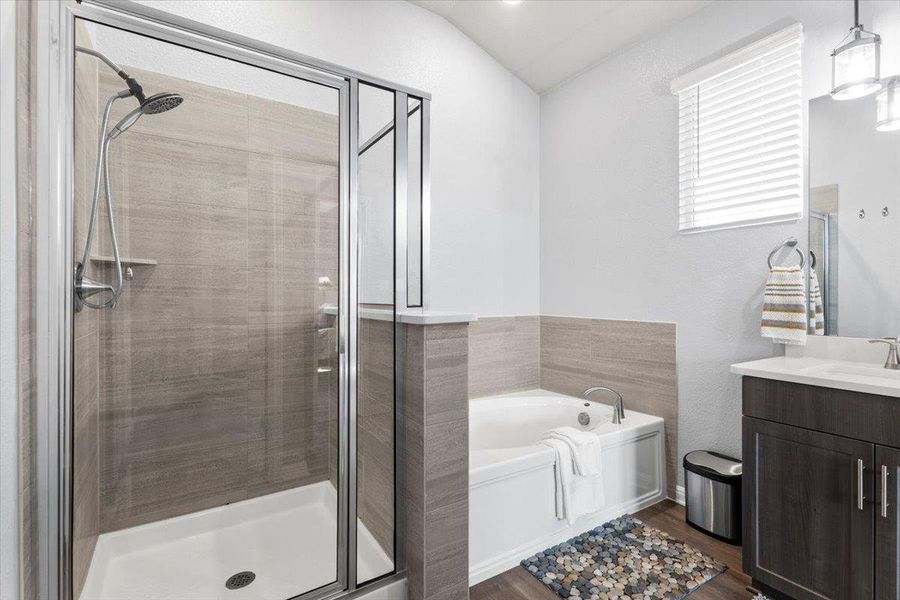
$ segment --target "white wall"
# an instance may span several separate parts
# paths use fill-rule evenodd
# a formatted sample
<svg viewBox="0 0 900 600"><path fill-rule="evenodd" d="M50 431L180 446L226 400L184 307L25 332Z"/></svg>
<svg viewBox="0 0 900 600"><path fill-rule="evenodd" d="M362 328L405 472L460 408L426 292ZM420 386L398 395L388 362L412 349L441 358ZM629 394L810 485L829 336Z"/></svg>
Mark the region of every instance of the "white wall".
<svg viewBox="0 0 900 600"><path fill-rule="evenodd" d="M703 447L739 456L741 440L740 377L729 374L730 363L781 353L781 349L758 335L767 253L787 235L797 236L806 247L807 221L687 235L677 234L677 101L668 91L671 80L787 17L803 22L805 36L803 58L805 100L827 93L830 87L830 52L852 24L852 3L848 1L791 1L779 2L718 1L667 30L605 62L541 97L541 314L676 322L678 327L679 453ZM900 2L861 3L861 20L884 37L884 73L900 72Z"/></svg>
<svg viewBox="0 0 900 600"><path fill-rule="evenodd" d="M900 131L880 132L874 128L875 98L870 96L850 101L837 101L827 97L817 99L809 105L809 168L810 188L833 184L838 185L838 241L837 246L838 334L852 337L880 337L900 334ZM859 209L866 210L866 219L858 219ZM882 207L888 207L888 217L882 217Z"/></svg>
<svg viewBox="0 0 900 600"><path fill-rule="evenodd" d="M256 2L244 0L195 2L144 0L147 5L426 91L433 94L431 141L432 164L431 309L473 311L481 315L536 314L539 308L538 293L539 97L443 18L403 1L373 2Z"/></svg>

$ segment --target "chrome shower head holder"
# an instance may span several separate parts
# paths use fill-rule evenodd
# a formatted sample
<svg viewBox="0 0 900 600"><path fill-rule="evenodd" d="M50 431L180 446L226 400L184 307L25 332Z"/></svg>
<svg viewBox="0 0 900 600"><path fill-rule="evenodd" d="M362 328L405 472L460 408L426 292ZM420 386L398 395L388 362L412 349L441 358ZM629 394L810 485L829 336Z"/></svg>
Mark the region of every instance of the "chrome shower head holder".
<svg viewBox="0 0 900 600"><path fill-rule="evenodd" d="M99 58L127 82L128 88L108 98L104 108L99 128L99 146L95 171L91 210L82 260L76 265L74 278L75 296L75 312L80 311L84 306L97 309L114 307L122 292L124 281L123 263L119 251L113 215L112 194L109 175L109 146L111 141L123 133L145 114L158 114L175 108L183 102L183 97L176 93L167 92L145 97L140 85L115 63L102 54L91 49L76 46L76 50ZM115 266L115 284L111 285L88 277L85 272L90 256L102 178L106 199L108 223ZM108 132L107 128L112 105L116 100L135 96L140 105L130 112ZM96 303L88 299L101 294L110 294L105 301Z"/></svg>

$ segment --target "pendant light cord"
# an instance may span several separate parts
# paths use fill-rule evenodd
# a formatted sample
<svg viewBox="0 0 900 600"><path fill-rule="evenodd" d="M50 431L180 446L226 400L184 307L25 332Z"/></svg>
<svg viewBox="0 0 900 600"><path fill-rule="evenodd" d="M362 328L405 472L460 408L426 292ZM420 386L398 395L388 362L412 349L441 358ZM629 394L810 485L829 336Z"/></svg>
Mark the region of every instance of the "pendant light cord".
<svg viewBox="0 0 900 600"><path fill-rule="evenodd" d="M854 24L855 28L859 28L860 26L859 15L859 0L854 0Z"/></svg>

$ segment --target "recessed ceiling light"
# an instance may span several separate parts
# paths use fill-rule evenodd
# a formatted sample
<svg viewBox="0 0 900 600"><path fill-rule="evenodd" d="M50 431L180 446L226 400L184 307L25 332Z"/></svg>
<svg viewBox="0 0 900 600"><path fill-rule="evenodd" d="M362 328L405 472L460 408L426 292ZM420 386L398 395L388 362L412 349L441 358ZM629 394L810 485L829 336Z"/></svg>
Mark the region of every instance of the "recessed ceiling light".
<svg viewBox="0 0 900 600"><path fill-rule="evenodd" d="M504 3L510 5L516 5L521 3L523 1L521 0L503 0Z"/></svg>

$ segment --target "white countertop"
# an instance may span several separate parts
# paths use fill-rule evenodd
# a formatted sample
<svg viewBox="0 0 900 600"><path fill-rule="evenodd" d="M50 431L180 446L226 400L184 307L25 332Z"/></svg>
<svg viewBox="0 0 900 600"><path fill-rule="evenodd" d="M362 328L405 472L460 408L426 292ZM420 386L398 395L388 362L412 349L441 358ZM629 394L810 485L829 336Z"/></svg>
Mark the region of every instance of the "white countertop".
<svg viewBox="0 0 900 600"><path fill-rule="evenodd" d="M731 366L731 372L736 374L817 386L889 396L900 398L900 371L884 369L881 363L876 364L867 362L851 361L819 356L780 356L735 364Z"/></svg>

